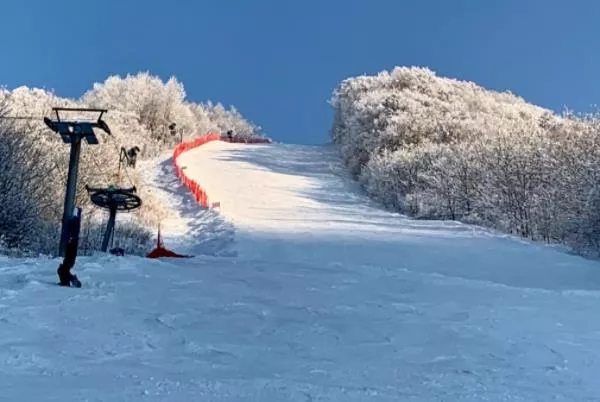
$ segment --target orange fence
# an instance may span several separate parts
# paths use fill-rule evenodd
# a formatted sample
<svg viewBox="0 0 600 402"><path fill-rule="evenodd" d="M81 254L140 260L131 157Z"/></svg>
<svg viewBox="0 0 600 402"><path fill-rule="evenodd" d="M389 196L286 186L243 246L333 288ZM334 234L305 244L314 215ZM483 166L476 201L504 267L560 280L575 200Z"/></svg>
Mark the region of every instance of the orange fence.
<svg viewBox="0 0 600 402"><path fill-rule="evenodd" d="M173 152L173 156L172 160L177 176L180 180L192 193L195 199L202 207L207 208L209 207L209 203L208 196L196 181L187 176L184 171L177 162L177 158L184 152L198 147L209 142L222 140L227 142L236 143L258 144L265 143L271 143L271 140L264 138L244 138L235 136L231 138L223 137L219 134L213 133L209 133L194 140L182 143L177 146Z"/></svg>

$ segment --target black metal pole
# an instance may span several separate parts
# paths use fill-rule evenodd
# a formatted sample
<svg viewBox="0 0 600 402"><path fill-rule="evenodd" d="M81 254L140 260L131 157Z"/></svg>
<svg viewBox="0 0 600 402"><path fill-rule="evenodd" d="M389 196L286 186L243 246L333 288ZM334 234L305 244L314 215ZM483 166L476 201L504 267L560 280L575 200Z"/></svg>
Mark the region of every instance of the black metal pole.
<svg viewBox="0 0 600 402"><path fill-rule="evenodd" d="M113 236L116 218L117 210L116 206L112 206L109 211L110 215L109 214L109 219L107 223L106 229L103 240L102 247L102 252L107 252L109 243L112 236Z"/></svg>
<svg viewBox="0 0 600 402"><path fill-rule="evenodd" d="M62 222L61 235L59 247L59 255L64 258L69 235L68 225L69 219L73 214L75 205L75 200L77 180L79 160L81 147L81 137L77 135L73 135L71 144L68 174Z"/></svg>

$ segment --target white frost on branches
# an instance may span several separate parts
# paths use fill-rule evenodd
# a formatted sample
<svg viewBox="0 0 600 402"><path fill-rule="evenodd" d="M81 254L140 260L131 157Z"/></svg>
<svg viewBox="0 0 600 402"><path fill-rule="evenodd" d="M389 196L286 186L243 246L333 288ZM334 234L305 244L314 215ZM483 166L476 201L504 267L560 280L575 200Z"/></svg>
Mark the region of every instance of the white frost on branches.
<svg viewBox="0 0 600 402"><path fill-rule="evenodd" d="M583 253L600 253L600 119L595 115L576 117L571 114L557 115L546 109L530 104L508 92L503 93L487 90L473 83L439 77L428 68L399 67L390 72L384 71L375 76L360 76L344 80L335 91L331 100L334 111L334 121L330 134L354 176L362 183L369 194L387 206L420 218L450 219L479 224L533 239L566 244Z"/></svg>

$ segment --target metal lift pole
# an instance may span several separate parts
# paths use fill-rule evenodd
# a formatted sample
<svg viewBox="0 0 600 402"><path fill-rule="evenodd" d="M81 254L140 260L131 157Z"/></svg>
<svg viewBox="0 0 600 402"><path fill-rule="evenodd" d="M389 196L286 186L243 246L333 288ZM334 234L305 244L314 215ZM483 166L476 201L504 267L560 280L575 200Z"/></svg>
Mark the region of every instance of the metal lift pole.
<svg viewBox="0 0 600 402"><path fill-rule="evenodd" d="M63 215L60 241L59 248L59 256L64 257L69 236L68 227L68 222L75 208L75 200L77 181L81 144L81 136L73 136L71 144L68 172Z"/></svg>
<svg viewBox="0 0 600 402"><path fill-rule="evenodd" d="M109 209L109 218L105 232L102 245L101 252L107 252L110 240L114 237L115 221L116 221L117 207L116 205L111 205Z"/></svg>

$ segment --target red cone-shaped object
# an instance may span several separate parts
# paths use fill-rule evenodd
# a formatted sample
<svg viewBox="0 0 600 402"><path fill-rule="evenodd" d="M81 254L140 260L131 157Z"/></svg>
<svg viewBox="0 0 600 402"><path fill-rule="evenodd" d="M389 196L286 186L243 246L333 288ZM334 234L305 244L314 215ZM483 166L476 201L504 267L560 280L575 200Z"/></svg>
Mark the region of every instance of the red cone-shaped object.
<svg viewBox="0 0 600 402"><path fill-rule="evenodd" d="M159 258L163 257L178 258L191 258L192 256L181 255L174 252L165 248L161 236L160 229L160 225L159 225L157 241L157 247L151 251L147 254L147 258Z"/></svg>

